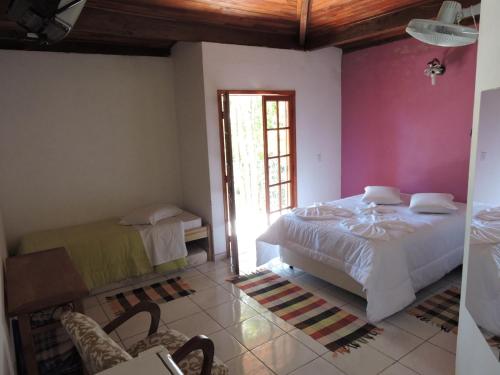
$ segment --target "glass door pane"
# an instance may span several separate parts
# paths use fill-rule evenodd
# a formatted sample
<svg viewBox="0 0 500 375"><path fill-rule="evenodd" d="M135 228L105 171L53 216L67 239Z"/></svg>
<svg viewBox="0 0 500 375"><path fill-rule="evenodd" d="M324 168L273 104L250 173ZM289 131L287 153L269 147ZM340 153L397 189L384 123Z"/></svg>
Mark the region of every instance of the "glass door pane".
<svg viewBox="0 0 500 375"><path fill-rule="evenodd" d="M288 96L272 95L274 96L263 96L264 139L266 174L266 205L269 221L274 221L282 214L289 211L295 204L295 168L295 155L293 155L294 145L292 143L294 133L291 108L292 98Z"/></svg>

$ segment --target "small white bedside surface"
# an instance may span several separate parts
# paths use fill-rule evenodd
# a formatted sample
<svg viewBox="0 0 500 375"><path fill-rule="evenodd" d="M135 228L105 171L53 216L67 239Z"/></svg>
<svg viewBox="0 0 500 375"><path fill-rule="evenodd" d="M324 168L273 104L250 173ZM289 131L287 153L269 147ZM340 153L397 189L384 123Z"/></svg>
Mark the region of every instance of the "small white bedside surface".
<svg viewBox="0 0 500 375"><path fill-rule="evenodd" d="M141 353L135 358L129 361L125 362L99 373L98 375L135 375L139 374L158 375L181 375L183 374L175 364L166 349L161 346L157 346Z"/></svg>

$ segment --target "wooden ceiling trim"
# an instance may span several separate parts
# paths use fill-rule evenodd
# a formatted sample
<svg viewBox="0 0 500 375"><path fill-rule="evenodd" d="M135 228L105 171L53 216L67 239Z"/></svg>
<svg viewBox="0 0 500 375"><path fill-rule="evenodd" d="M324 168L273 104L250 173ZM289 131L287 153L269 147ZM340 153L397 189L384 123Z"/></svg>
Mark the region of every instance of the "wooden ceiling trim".
<svg viewBox="0 0 500 375"><path fill-rule="evenodd" d="M315 49L331 45L348 49L364 40L370 40L379 41L406 35L405 29L409 21L414 18L421 18L428 19L435 18L442 3L441 0L438 1L432 0L418 6L408 7L366 20L340 27L333 28L327 32L310 31L306 45L306 49ZM477 0L463 0L461 4L465 7L469 6L477 2Z"/></svg>
<svg viewBox="0 0 500 375"><path fill-rule="evenodd" d="M56 52L76 53L93 54L121 55L134 56L147 56L168 57L171 53L171 49L175 42L172 42L171 46L167 48L156 48L139 45L122 45L98 42L66 40L50 46L40 46L31 42L12 40L0 39L0 49L13 50Z"/></svg>
<svg viewBox="0 0 500 375"><path fill-rule="evenodd" d="M311 1L309 0L302 0L300 16L299 25L299 45L301 46L305 46L306 36L308 24L309 16Z"/></svg>

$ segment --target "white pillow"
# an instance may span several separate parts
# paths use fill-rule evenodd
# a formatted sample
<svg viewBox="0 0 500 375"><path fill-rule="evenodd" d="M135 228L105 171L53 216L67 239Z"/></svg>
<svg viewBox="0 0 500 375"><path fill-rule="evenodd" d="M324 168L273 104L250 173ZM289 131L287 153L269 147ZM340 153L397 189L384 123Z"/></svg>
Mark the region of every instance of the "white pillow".
<svg viewBox="0 0 500 375"><path fill-rule="evenodd" d="M418 193L412 195L409 209L414 212L421 213L434 213L443 214L450 213L458 209L453 203L454 196L452 194L438 193Z"/></svg>
<svg viewBox="0 0 500 375"><path fill-rule="evenodd" d="M131 212L123 217L120 222L121 225L155 225L159 221L171 217L178 215L183 212L181 209L173 205L165 204L156 204L137 209Z"/></svg>
<svg viewBox="0 0 500 375"><path fill-rule="evenodd" d="M365 193L362 198L362 201L367 203L386 204L388 205L393 204L398 204L402 203L400 192L399 188L394 187L380 186L365 186Z"/></svg>

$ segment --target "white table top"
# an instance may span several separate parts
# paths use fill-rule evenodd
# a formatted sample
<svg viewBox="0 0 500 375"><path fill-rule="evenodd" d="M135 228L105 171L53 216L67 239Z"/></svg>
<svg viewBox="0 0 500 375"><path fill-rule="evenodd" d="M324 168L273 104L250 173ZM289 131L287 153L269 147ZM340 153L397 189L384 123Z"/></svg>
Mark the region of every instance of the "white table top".
<svg viewBox="0 0 500 375"><path fill-rule="evenodd" d="M182 375L182 373L172 360L167 350L161 346L157 346L139 354L139 356L129 361L120 364L114 367L99 373L99 375L135 375L139 374L158 375Z"/></svg>

